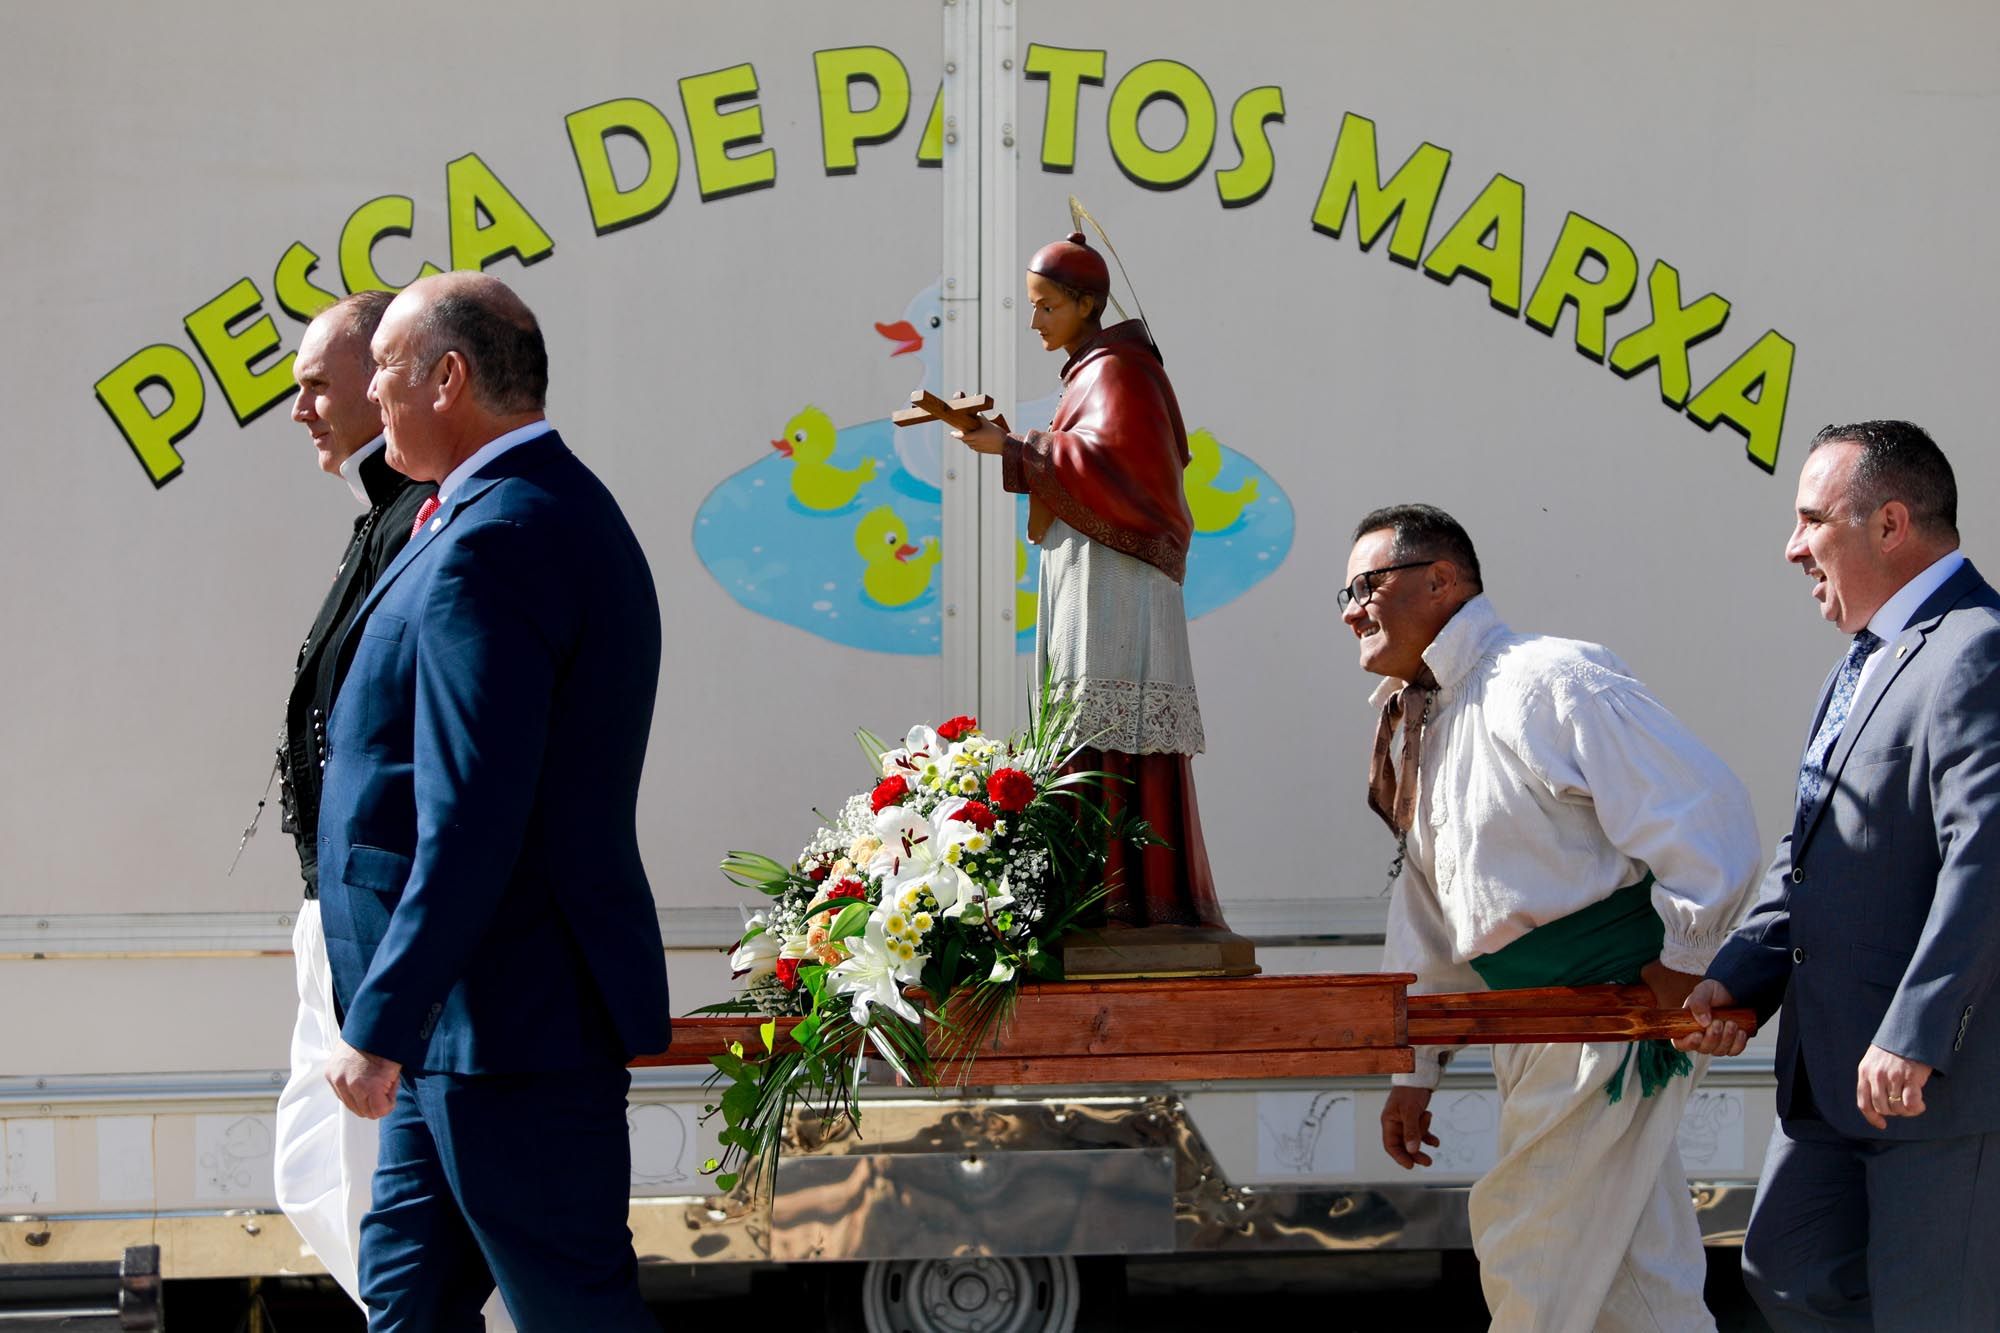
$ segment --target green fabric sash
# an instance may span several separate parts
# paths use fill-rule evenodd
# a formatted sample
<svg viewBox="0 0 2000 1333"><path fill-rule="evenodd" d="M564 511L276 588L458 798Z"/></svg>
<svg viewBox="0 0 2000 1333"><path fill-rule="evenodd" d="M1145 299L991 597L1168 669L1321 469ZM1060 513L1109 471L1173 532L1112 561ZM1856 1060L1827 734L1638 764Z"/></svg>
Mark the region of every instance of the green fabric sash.
<svg viewBox="0 0 2000 1333"><path fill-rule="evenodd" d="M1622 888L1600 902L1536 928L1501 949L1472 959L1471 966L1493 990L1641 983L1641 968L1659 959L1666 929L1650 900L1654 878L1649 872L1641 882ZM1652 1097L1674 1077L1692 1073L1692 1060L1663 1039L1635 1042L1643 1097ZM1633 1051L1631 1046L1606 1087L1608 1102L1620 1102Z"/></svg>

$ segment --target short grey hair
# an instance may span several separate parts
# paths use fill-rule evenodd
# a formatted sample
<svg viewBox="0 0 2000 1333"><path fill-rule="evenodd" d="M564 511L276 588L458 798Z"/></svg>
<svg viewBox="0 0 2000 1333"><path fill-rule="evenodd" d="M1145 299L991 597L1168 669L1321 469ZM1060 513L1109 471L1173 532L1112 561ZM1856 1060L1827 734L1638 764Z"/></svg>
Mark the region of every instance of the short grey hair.
<svg viewBox="0 0 2000 1333"><path fill-rule="evenodd" d="M542 410L545 403L548 380L548 357L538 321L511 291L493 282L489 291L470 286L449 288L433 296L418 315L412 335L411 375L423 375L448 353L457 350L468 363L469 385L477 401L493 412L510 413Z"/></svg>
<svg viewBox="0 0 2000 1333"><path fill-rule="evenodd" d="M371 342L387 309L394 299L394 293L377 290L362 290L337 300L315 316L315 322L325 321L330 335L347 337L354 340L355 354L372 365Z"/></svg>

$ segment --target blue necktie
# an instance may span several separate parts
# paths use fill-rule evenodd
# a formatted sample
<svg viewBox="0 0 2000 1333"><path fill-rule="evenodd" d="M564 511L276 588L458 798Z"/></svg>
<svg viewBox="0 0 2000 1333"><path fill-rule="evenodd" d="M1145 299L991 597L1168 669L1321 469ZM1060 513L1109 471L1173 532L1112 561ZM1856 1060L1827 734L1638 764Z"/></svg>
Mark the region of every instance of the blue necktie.
<svg viewBox="0 0 2000 1333"><path fill-rule="evenodd" d="M1802 814L1813 809L1825 782L1825 763L1848 718L1866 660L1883 643L1879 637L1865 629L1855 636L1852 646L1841 666L1820 725L1809 746L1798 779L1798 809Z"/></svg>

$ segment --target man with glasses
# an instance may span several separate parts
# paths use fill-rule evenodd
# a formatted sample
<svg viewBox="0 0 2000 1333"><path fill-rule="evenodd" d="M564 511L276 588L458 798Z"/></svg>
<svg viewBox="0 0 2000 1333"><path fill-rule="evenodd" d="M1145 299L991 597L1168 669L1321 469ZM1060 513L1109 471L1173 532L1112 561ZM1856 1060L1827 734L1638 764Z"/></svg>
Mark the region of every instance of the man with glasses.
<svg viewBox="0 0 2000 1333"><path fill-rule="evenodd" d="M1402 505L1370 512L1358 526L1339 603L1364 669L1386 678L1372 698L1380 713L1370 770L1369 804L1398 837L1385 969L1416 974L1418 992L1646 982L1663 1008L1679 1006L1729 932L1760 868L1757 834L1744 787L1605 647L1510 630L1486 596L1471 539L1450 515L1427 505ZM1548 1333L1613 1328L1681 1332L1715 1328L1701 1298L1706 1264L1675 1137L1697 1067L1665 1042L1499 1045L1493 1063L1503 1105L1497 1162L1472 1190L1470 1223L1494 1330ZM1444 1057L1420 1047L1414 1073L1396 1076L1381 1118L1384 1150L1404 1168L1431 1165L1431 1099Z"/></svg>

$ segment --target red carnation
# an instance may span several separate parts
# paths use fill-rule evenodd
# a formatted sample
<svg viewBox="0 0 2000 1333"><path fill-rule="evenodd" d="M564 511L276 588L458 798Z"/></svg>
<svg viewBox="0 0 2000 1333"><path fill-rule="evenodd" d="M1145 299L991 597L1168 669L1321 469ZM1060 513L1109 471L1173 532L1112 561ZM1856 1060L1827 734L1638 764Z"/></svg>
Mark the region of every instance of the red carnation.
<svg viewBox="0 0 2000 1333"><path fill-rule="evenodd" d="M874 812L879 813L886 807L897 804L906 796L909 790L909 785L906 779L898 774L884 779L871 792L871 805Z"/></svg>
<svg viewBox="0 0 2000 1333"><path fill-rule="evenodd" d="M1028 775L1015 768L1000 768L991 775L988 782L988 793L994 804L1004 811L1011 813L1024 809L1034 798L1036 791L1033 781Z"/></svg>
<svg viewBox="0 0 2000 1333"><path fill-rule="evenodd" d="M950 719L936 729L937 735L947 742L956 742L968 734L977 730L977 719L971 716L961 715Z"/></svg>
<svg viewBox="0 0 2000 1333"><path fill-rule="evenodd" d="M970 824L983 831L992 829L997 819L991 808L979 801L967 800L950 818Z"/></svg>
<svg viewBox="0 0 2000 1333"><path fill-rule="evenodd" d="M807 870L807 876L812 882L817 883L823 881L829 873L829 867L822 863L811 865Z"/></svg>
<svg viewBox="0 0 2000 1333"><path fill-rule="evenodd" d="M844 877L827 890L827 899L864 899L866 892L866 887L863 881L857 878L849 876Z"/></svg>
<svg viewBox="0 0 2000 1333"><path fill-rule="evenodd" d="M796 990L799 984L798 976L800 960L793 958L781 958L776 960L775 973L778 981L786 990Z"/></svg>

